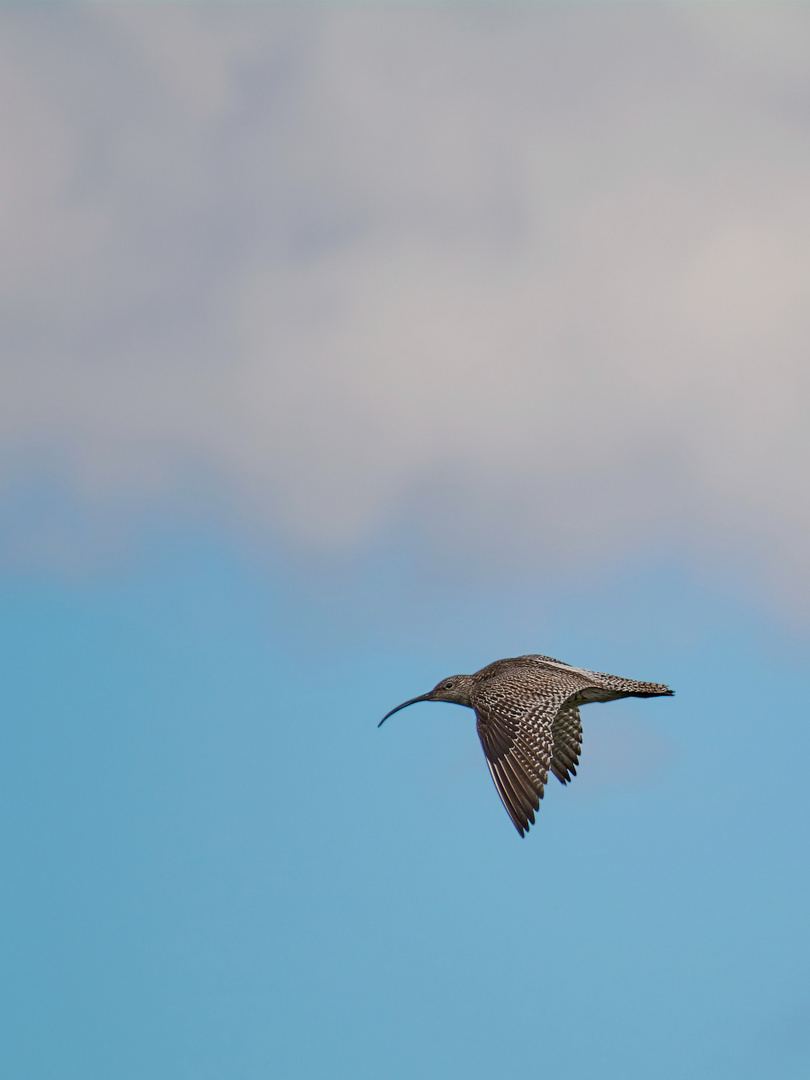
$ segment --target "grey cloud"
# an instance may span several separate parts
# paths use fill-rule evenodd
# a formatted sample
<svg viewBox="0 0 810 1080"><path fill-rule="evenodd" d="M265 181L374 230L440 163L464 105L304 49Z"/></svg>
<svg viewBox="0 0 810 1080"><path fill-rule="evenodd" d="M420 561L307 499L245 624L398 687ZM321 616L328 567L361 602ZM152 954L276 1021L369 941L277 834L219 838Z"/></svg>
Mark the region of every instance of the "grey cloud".
<svg viewBox="0 0 810 1080"><path fill-rule="evenodd" d="M798 6L583 7L414 9L102 8L2 12L0 137L10 150L0 167L4 389L0 404L3 474L10 483L29 460L46 455L85 499L149 501L180 491L189 469L208 473L231 507L294 541L329 547L362 544L409 512L439 544L493 552L543 553L554 563L598 560L657 544L751 554L771 588L789 597L808 563L808 355L810 336L810 12Z"/></svg>

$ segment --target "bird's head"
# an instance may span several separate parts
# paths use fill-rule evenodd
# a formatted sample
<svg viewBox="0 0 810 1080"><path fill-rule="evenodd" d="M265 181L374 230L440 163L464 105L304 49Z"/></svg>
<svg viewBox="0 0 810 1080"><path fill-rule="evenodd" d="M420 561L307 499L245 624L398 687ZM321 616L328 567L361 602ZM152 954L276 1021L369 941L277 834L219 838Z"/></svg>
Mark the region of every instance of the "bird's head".
<svg viewBox="0 0 810 1080"><path fill-rule="evenodd" d="M386 714L380 722L379 727L389 717L400 710L415 703L423 701L436 701L452 703L464 706L471 707L470 692L472 688L473 676L461 674L449 677L442 680L428 693L409 700L396 707Z"/></svg>

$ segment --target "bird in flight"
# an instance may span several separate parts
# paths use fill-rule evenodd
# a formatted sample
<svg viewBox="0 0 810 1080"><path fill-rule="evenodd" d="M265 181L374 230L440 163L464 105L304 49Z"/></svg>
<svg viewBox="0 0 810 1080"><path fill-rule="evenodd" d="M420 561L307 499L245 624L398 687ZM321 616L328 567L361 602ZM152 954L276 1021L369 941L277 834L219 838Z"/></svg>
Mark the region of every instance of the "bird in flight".
<svg viewBox="0 0 810 1080"><path fill-rule="evenodd" d="M477 730L496 789L521 838L534 822L550 769L563 785L575 776L583 737L578 706L628 697L673 696L673 691L663 684L636 681L573 666L544 655L527 655L499 660L470 675L456 675L442 680L430 692L406 701L386 714L378 725L403 708L422 701L448 702L472 708L476 714Z"/></svg>

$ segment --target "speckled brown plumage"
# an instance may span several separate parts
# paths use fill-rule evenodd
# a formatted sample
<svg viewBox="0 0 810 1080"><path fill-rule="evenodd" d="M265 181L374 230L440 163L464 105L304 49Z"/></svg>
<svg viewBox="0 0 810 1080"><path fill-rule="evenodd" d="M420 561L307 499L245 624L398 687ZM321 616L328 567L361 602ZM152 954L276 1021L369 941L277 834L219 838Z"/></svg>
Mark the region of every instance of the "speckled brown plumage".
<svg viewBox="0 0 810 1080"><path fill-rule="evenodd" d="M609 701L631 696L642 697L669 696L673 693L666 685L636 681L576 667L543 655L528 655L496 661L472 675L457 675L443 680L429 693L410 700L387 713L380 724L395 712L419 701L444 701L473 708L477 719L477 729L496 790L521 837L534 822L550 770L564 785L575 776L582 742L582 727L578 707L588 703Z"/></svg>

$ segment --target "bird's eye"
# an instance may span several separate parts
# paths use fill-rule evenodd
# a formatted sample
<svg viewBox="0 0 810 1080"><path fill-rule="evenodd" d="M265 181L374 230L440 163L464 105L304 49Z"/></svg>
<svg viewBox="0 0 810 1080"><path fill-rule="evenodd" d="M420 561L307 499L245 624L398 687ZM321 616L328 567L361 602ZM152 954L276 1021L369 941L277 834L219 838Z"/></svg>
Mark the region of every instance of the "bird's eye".
<svg viewBox="0 0 810 1080"><path fill-rule="evenodd" d="M452 688L454 684L452 680L449 681L444 684L444 689L450 689Z"/></svg>

